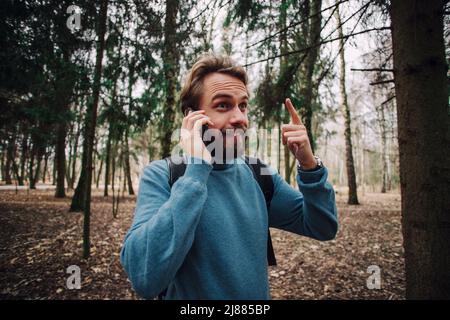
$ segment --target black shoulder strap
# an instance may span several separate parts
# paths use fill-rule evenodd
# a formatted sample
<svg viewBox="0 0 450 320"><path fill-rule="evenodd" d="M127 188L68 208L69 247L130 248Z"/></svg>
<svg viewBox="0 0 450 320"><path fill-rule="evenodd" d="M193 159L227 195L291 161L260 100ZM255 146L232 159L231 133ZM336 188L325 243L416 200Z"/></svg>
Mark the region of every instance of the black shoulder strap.
<svg viewBox="0 0 450 320"><path fill-rule="evenodd" d="M261 172L262 168L266 168L268 166L256 158L245 157L245 162L250 168L256 181L257 181L264 195L266 203L267 210L269 211L270 205L274 192L274 187L273 180L271 175L262 175ZM169 184L171 188L177 179L184 175L186 168L186 163L183 162L175 164L170 157L165 158L168 165L169 171ZM270 230L268 231L267 257L269 266L273 266L277 264L271 239Z"/></svg>
<svg viewBox="0 0 450 320"><path fill-rule="evenodd" d="M257 158L251 158L246 156L245 159L246 164L251 168L253 175L255 179L258 183L264 195L266 203L267 210L269 211L271 201L273 197L274 191L274 187L273 180L271 175L262 175L261 173L263 168L267 168L267 165L263 163ZM267 256L269 266L273 266L277 265L275 256L271 238L270 229L268 231Z"/></svg>
<svg viewBox="0 0 450 320"><path fill-rule="evenodd" d="M186 163L182 162L178 164L179 163L176 164L173 162L171 157L169 157L165 158L165 159L168 165L169 171L169 184L171 188L175 182L176 182L178 178L184 175L186 168Z"/></svg>
<svg viewBox="0 0 450 320"><path fill-rule="evenodd" d="M263 168L267 168L267 165L263 163L260 159L248 157L246 155L245 160L246 164L252 169L253 176L258 183L262 190L266 201L267 208L270 208L270 204L273 197L274 189L273 179L271 175L261 175Z"/></svg>

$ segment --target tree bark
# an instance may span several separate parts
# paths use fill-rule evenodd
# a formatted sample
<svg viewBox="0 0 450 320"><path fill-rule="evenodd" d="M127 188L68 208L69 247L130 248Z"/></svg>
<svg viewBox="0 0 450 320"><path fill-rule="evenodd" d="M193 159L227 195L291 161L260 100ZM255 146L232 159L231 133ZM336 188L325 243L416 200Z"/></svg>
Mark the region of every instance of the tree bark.
<svg viewBox="0 0 450 320"><path fill-rule="evenodd" d="M180 55L178 47L177 30L177 23L176 19L180 8L179 0L173 0L171 1L166 1L164 32L164 46L163 53L164 73L166 88L166 98L164 112L164 120L162 126L162 156L165 157L170 156L171 152L171 139L174 127L176 100L176 88L178 80L179 70L179 57Z"/></svg>
<svg viewBox="0 0 450 320"><path fill-rule="evenodd" d="M389 161L387 152L387 130L385 112L382 104L379 108L378 113L378 119L380 126L381 135L381 139L382 155L381 153L382 161L382 180L381 193L386 193L388 188L387 189L388 179L388 161Z"/></svg>
<svg viewBox="0 0 450 320"><path fill-rule="evenodd" d="M6 154L4 151L1 153L0 162L0 169L2 180L3 181L5 181L5 166ZM4 145L2 145L2 150L5 150Z"/></svg>
<svg viewBox="0 0 450 320"><path fill-rule="evenodd" d="M100 6L97 36L98 34L96 60L94 74L92 103L89 103L86 113L86 123L85 130L86 148L83 153L86 153L86 167L84 205L83 244L83 256L86 260L90 255L90 223L91 205L90 207L91 197L92 167L93 149L94 145L96 124L97 120L97 112L101 85L102 65L105 43L105 39L107 15L108 0L102 0Z"/></svg>
<svg viewBox="0 0 450 320"><path fill-rule="evenodd" d="M129 141L129 125L127 125L125 129L124 143L125 151L123 155L124 157L124 182L127 182L128 186L128 191L129 195L135 195L132 183L131 174L130 158ZM133 105L133 101L132 92L134 82L135 74L135 67L136 61L134 56L129 63L128 91L128 99L129 103L128 114L128 118L132 118Z"/></svg>
<svg viewBox="0 0 450 320"><path fill-rule="evenodd" d="M129 155L129 151L128 134L128 130L126 130L125 143L124 165L124 173L126 176L124 180L125 181L127 181L128 187L128 191L129 195L135 195L132 183L131 174L131 169Z"/></svg>
<svg viewBox="0 0 450 320"><path fill-rule="evenodd" d="M391 19L397 112L398 118L398 135L400 162L400 172L402 203L402 226L404 242L406 274L406 299L448 299L450 295L450 198L448 194L450 187L450 125L448 99L447 66L445 58L443 30L443 1L430 1L392 0L390 10Z"/></svg>
<svg viewBox="0 0 450 320"><path fill-rule="evenodd" d="M11 171L11 167L13 160L13 152L14 144L11 140L8 142L7 149L6 157L5 170L5 174L4 179L5 177L5 183L8 185L12 184Z"/></svg>
<svg viewBox="0 0 450 320"><path fill-rule="evenodd" d="M104 161L102 156L101 158L99 154L100 162L100 164L99 169L97 175L96 182L96 186L97 190L99 188L99 184L100 178L102 171L103 167L103 163Z"/></svg>
<svg viewBox="0 0 450 320"><path fill-rule="evenodd" d="M36 142L33 142L32 145L30 157L29 166L29 174L28 172L29 178L28 176L29 182L29 189L35 189L34 170L34 162L36 154L36 150L37 146L36 147Z"/></svg>
<svg viewBox="0 0 450 320"><path fill-rule="evenodd" d="M85 184L86 174L86 154L87 153L83 152L82 157L81 170L80 175L77 186L73 195L69 212L79 212L83 211L84 205ZM86 144L84 140L83 143L83 150L86 150Z"/></svg>
<svg viewBox="0 0 450 320"><path fill-rule="evenodd" d="M71 170L73 157L73 153L74 145L73 147L74 141L74 123L70 124L70 129L68 135L69 139L68 140L69 145L68 146L69 151L68 158L66 162L66 170L65 168L66 176L66 180L68 188L72 185L72 181L73 177L71 175Z"/></svg>
<svg viewBox="0 0 450 320"><path fill-rule="evenodd" d="M42 177L42 181L45 185L46 179L46 177L48 165L48 158L49 154L46 149L44 152L44 165Z"/></svg>
<svg viewBox="0 0 450 320"><path fill-rule="evenodd" d="M70 188L74 190L74 185L76 177L76 166L78 155L78 148L79 140L81 129L80 121L77 127L77 131L76 131L73 149L73 156L71 165L72 165L71 181ZM82 113L82 108L83 110L82 104L81 104L79 112Z"/></svg>
<svg viewBox="0 0 450 320"><path fill-rule="evenodd" d="M284 31L280 33L279 42L280 40L280 53L283 55L288 51L287 36L286 28L287 16L287 10L288 4L286 0L282 0L280 5L279 24L279 29ZM290 151L287 145L284 145L284 177L286 182L290 185ZM283 56L280 59L280 75L287 82L286 74L288 67L289 62L287 56ZM284 108L283 104L287 94L288 94L288 87L292 84L288 83L282 83L282 87L286 90L281 97L279 113L283 114ZM286 111L284 114L283 124L289 122L289 114Z"/></svg>
<svg viewBox="0 0 450 320"><path fill-rule="evenodd" d="M70 109L70 102L75 81L75 78L71 69L70 63L71 52L66 48L62 48L63 52L63 63L64 71L56 85L58 96L56 100L58 113L61 115L57 127L57 134L55 152L57 170L57 174L55 196L57 198L63 198L66 196L65 191L66 167L66 157L65 153L66 147L67 125L67 116Z"/></svg>
<svg viewBox="0 0 450 320"><path fill-rule="evenodd" d="M348 103L345 79L346 81L346 67L343 34L340 14L338 5L335 12L338 26L338 34L341 39L339 40L340 54L340 84L341 106L345 121L345 130L344 134L345 138L345 142L347 181L349 190L348 197L348 204L355 205L359 204L357 193L357 189L355 168L353 154L351 126L351 112Z"/></svg>
<svg viewBox="0 0 450 320"><path fill-rule="evenodd" d="M20 166L20 173L18 179L18 185L23 187L24 183L26 167L26 163L28 155L28 134L24 133L21 144Z"/></svg>
<svg viewBox="0 0 450 320"><path fill-rule="evenodd" d="M65 191L65 169L66 164L65 149L66 145L65 141L66 137L66 125L67 125L65 121L61 121L58 125L57 134L57 140L55 148L55 153L56 175L57 175L56 179L56 183L55 198L63 198L66 196Z"/></svg>
<svg viewBox="0 0 450 320"><path fill-rule="evenodd" d="M108 189L110 178L110 174L111 154L111 147L112 131L111 124L110 122L109 127L108 136L106 146L105 170L104 189L104 197L108 197Z"/></svg>
<svg viewBox="0 0 450 320"><path fill-rule="evenodd" d="M308 46L311 46L307 54L305 65L306 68L304 85L301 91L304 100L302 108L303 121L306 128L311 145L313 153L315 149L315 141L312 132L312 116L313 90L314 86L313 81L313 77L315 66L319 53L320 46L318 45L312 46L318 43L320 38L322 16L321 12L322 0L310 0L310 23L308 33Z"/></svg>

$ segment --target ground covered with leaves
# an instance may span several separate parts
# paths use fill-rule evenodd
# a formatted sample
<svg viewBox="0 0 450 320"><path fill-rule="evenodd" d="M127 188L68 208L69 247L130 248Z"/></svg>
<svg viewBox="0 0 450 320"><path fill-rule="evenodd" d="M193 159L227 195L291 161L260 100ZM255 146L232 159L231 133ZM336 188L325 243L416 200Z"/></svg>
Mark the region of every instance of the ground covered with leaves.
<svg viewBox="0 0 450 320"><path fill-rule="evenodd" d="M132 221L135 197L121 198L117 219L112 216L112 197L104 198L100 191L94 192L91 222L91 258L82 259L82 238L83 218L82 213L69 213L70 199L54 199L53 191L35 190L19 192L0 190L0 299L137 299L119 262L119 254L123 239ZM400 222L400 194L373 194L361 196L361 206L350 206L345 203L345 195L337 194L340 229L336 239L328 242L317 241L278 230L271 231L278 262L278 267L269 267L272 299L404 299L405 288L403 252ZM67 268L72 265L80 266L81 273L81 289L69 290L66 284L68 276ZM380 285L378 289L374 281L375 271L379 269ZM371 283L375 288L369 289Z"/></svg>

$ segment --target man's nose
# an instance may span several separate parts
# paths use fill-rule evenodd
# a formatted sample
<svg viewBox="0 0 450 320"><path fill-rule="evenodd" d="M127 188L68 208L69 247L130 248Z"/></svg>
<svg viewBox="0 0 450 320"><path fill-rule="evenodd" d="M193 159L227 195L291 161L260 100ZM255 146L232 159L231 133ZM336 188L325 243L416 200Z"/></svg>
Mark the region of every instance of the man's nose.
<svg viewBox="0 0 450 320"><path fill-rule="evenodd" d="M233 126L237 126L237 125L245 127L248 127L248 120L247 113L245 110L243 111L238 107L240 106L235 106L233 109L232 116L231 114L230 122Z"/></svg>

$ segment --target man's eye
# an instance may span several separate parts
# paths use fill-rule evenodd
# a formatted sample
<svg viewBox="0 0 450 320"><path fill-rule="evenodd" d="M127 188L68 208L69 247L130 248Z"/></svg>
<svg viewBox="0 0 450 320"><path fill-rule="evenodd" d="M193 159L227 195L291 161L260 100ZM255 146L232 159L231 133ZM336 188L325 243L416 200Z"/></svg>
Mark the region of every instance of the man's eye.
<svg viewBox="0 0 450 320"><path fill-rule="evenodd" d="M247 103L241 103L239 106L240 109L247 109L248 106Z"/></svg>
<svg viewBox="0 0 450 320"><path fill-rule="evenodd" d="M221 103L217 105L217 108L222 109L227 109L228 107L228 105L224 103Z"/></svg>

